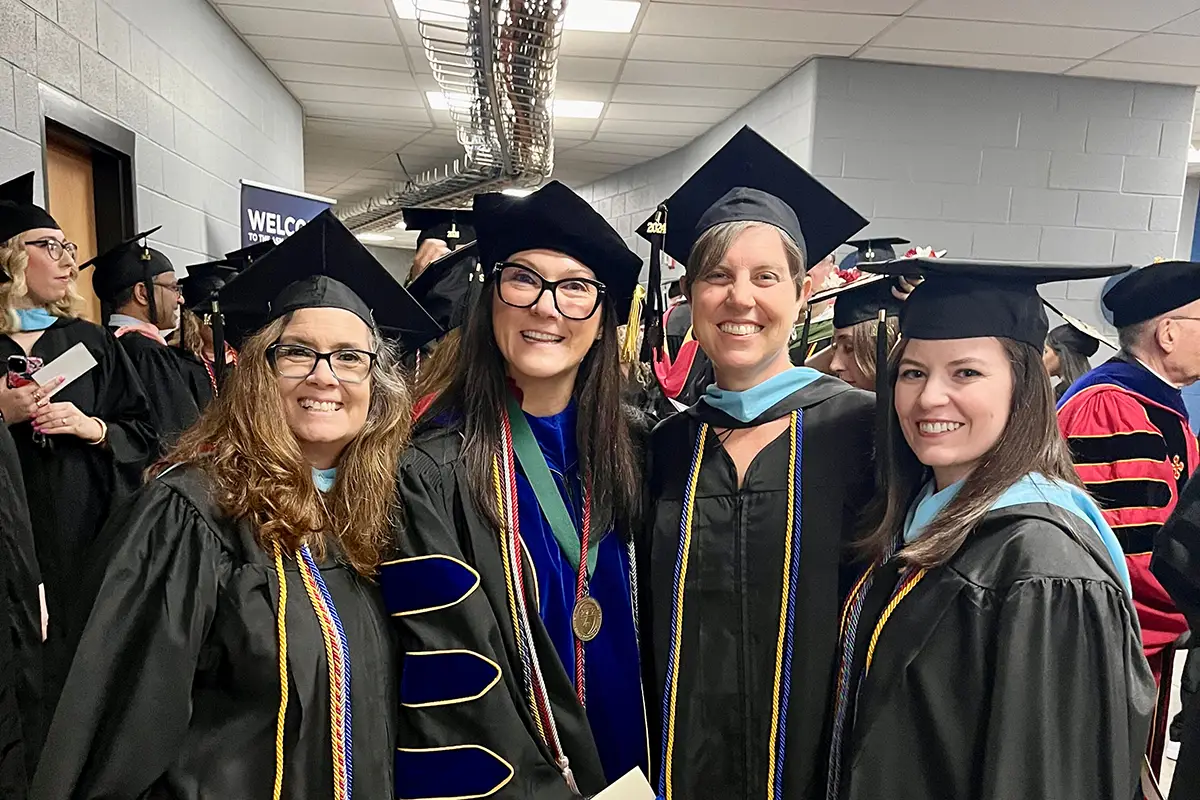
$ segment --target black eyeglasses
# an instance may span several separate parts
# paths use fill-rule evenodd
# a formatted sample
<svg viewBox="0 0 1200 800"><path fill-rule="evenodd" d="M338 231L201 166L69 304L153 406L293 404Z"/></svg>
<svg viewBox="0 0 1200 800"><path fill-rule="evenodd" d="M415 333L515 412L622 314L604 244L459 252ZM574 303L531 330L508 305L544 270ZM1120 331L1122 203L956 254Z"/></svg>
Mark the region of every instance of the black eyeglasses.
<svg viewBox="0 0 1200 800"><path fill-rule="evenodd" d="M498 273L497 284L500 299L508 305L519 308L531 308L537 304L545 292L550 291L557 311L568 319L580 321L589 319L598 309L606 291L605 285L597 280L575 277L550 282L535 271L523 265L507 262L498 262L495 267Z"/></svg>
<svg viewBox="0 0 1200 800"><path fill-rule="evenodd" d="M177 281L169 284L165 284L154 282L152 282L155 287L163 289L177 296L182 296L182 287Z"/></svg>
<svg viewBox="0 0 1200 800"><path fill-rule="evenodd" d="M303 345L274 343L267 350L267 359L280 377L296 379L305 379L312 375L320 361L325 361L335 378L340 382L350 384L362 383L368 376L377 358L377 353L355 349L342 349L329 352L319 352Z"/></svg>
<svg viewBox="0 0 1200 800"><path fill-rule="evenodd" d="M76 244L72 242L60 242L59 240L51 238L35 240L25 242L26 245L41 247L46 250L47 254L52 260L57 261L62 257L65 250L73 259L77 256L78 249Z"/></svg>

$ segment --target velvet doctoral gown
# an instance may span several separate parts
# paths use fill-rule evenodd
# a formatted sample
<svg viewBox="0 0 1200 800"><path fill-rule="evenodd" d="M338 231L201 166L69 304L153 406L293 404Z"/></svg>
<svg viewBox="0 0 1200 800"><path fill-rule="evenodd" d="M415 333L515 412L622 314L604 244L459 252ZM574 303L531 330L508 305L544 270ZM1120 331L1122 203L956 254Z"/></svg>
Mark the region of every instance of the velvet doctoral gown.
<svg viewBox="0 0 1200 800"><path fill-rule="evenodd" d="M399 798L481 797L566 800L573 796L537 730L524 685L521 658L515 638L498 533L475 506L461 454L461 425L444 417L420 431L400 464L401 501L407 522L397 534L397 557L383 568L382 582L389 609L396 620L404 653L400 691L402 705L396 775ZM627 536L610 530L602 538L589 592L604 609L600 634L585 646L587 708L576 698L572 614L575 603L576 574L554 538L523 472L517 471L518 503L527 587L536 581L536 596L528 596L532 634L565 753L579 789L588 797L635 767L647 771L646 740ZM551 418L526 417L572 518L578 523L582 500L575 441L575 410L573 406Z"/></svg>
<svg viewBox="0 0 1200 800"><path fill-rule="evenodd" d="M107 798L271 798L276 766L276 722L281 700L277 624L281 592L273 558L258 545L250 525L232 520L213 502L209 479L197 468L177 467L154 480L114 514L104 537L108 553L98 554L88 581L99 587L98 598L83 633L46 745L54 756L43 758L30 796L42 800L79 800ZM318 566L343 627L350 656L354 799L391 800L396 701L394 648L378 587L338 560L331 546ZM285 563L288 700L284 729L282 797L300 800L333 796L329 681L323 634L295 559L286 558Z"/></svg>
<svg viewBox="0 0 1200 800"><path fill-rule="evenodd" d="M665 751L672 770L665 787L668 800L718 800L771 797L798 800L819 797L824 788L826 723L842 586L846 584L847 545L856 534L860 513L872 494L874 396L823 375L775 404L747 425L715 409L704 401L660 424L651 438L648 482L653 523L649 542L638 549L647 567L641 571L643 642L648 674L651 739L657 782ZM749 427L787 416L796 409L804 413L799 439L801 461L796 506L800 521L798 537L787 527L788 489L793 469L788 430L758 453L739 488L735 465L718 440L721 430ZM781 616L787 611L784 599L785 542L798 549L798 572L792 604L795 619L787 704L776 703ZM680 596L676 588L685 495L701 422L711 426L698 475L687 569ZM664 736L668 667L675 650L673 737L668 748ZM775 738L771 735L775 709L788 708ZM772 749L783 747L775 776L769 775ZM682 625L673 630L676 608L682 607Z"/></svg>
<svg viewBox="0 0 1200 800"><path fill-rule="evenodd" d="M1018 798L1125 800L1134 796L1155 698L1153 677L1143 655L1134 604L1094 529L1073 513L1045 502L1031 502L990 511L948 563L925 573L897 603L879 632L867 673L862 677L873 633L901 578L896 558L879 570L868 591L857 626L850 698L842 749L840 800L1011 800Z"/></svg>

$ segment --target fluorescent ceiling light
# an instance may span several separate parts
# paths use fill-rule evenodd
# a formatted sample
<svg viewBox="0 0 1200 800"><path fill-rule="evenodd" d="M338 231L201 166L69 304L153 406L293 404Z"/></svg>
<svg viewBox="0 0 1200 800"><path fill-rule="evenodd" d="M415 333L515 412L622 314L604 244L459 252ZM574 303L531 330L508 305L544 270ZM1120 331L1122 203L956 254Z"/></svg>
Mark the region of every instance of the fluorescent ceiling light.
<svg viewBox="0 0 1200 800"><path fill-rule="evenodd" d="M604 108L604 103L599 101L570 100L556 99L554 103L554 113L556 117L569 118L598 119ZM441 91L427 91L426 95L431 108L435 110L449 110L449 105L448 97ZM462 102L466 102L466 98L462 97Z"/></svg>
<svg viewBox="0 0 1200 800"><path fill-rule="evenodd" d="M640 0L569 0L564 23L565 30L582 31L627 33L632 30L641 6ZM423 11L433 19L464 19L467 15L466 3L461 0L420 0ZM416 9L413 0L392 0L397 14L402 19L416 19Z"/></svg>
<svg viewBox="0 0 1200 800"><path fill-rule="evenodd" d="M534 190L526 188L521 188L512 187L501 190L503 194L515 197L525 197L531 194Z"/></svg>
<svg viewBox="0 0 1200 800"><path fill-rule="evenodd" d="M1200 163L1200 148L1193 147L1189 149L1188 163Z"/></svg>
<svg viewBox="0 0 1200 800"><path fill-rule="evenodd" d="M357 237L360 242L369 243L377 243L390 242L394 240L392 236L385 234L372 232L371 232L357 234Z"/></svg>

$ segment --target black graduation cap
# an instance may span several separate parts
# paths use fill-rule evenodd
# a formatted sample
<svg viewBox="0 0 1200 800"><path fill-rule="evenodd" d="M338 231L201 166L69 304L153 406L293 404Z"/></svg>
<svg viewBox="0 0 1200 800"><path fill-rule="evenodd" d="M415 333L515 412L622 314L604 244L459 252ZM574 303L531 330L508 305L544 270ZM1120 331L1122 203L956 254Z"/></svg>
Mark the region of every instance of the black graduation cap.
<svg viewBox="0 0 1200 800"><path fill-rule="evenodd" d="M4 242L26 231L42 228L61 229L57 222L42 208L33 203L34 187L34 173L30 172L0 185L0 242Z"/></svg>
<svg viewBox="0 0 1200 800"><path fill-rule="evenodd" d="M1110 288L1102 297L1102 302L1112 313L1112 321L1115 327L1122 328L1160 316L1200 299L1200 262L1176 261L1159 262L1134 270Z"/></svg>
<svg viewBox="0 0 1200 800"><path fill-rule="evenodd" d="M856 251L845 258L839 266L844 269L859 264L881 262L893 260L898 257L894 246L910 244L909 240L896 237L881 238L850 240L845 243L855 247Z"/></svg>
<svg viewBox="0 0 1200 800"><path fill-rule="evenodd" d="M160 230L159 226L127 239L105 252L79 266L80 271L90 266L94 267L92 282L95 293L105 305L113 304L121 293L140 282L146 286L151 319L157 318L153 284L153 278L160 274L169 273L174 274L174 267L165 254L148 246L144 239Z"/></svg>
<svg viewBox="0 0 1200 800"><path fill-rule="evenodd" d="M903 304L892 292L893 282L884 275L863 276L855 281L814 294L809 301L811 307L835 298L833 324L835 329L848 328L865 321L877 321L880 310L884 312L886 317L898 317Z"/></svg>
<svg viewBox="0 0 1200 800"><path fill-rule="evenodd" d="M862 269L871 273L910 277L923 276L927 279L917 286L902 305L900 317L901 334L906 338L934 340L985 337L1002 337L1029 344L1039 350L1043 348L1049 325L1037 286L1046 283L1111 276L1127 269L1128 265L1061 265L936 258L910 258L875 264L859 264Z"/></svg>
<svg viewBox="0 0 1200 800"><path fill-rule="evenodd" d="M468 311L480 294L485 279L480 265L476 243L472 242L433 261L407 288L410 294L430 315L445 333L454 330L465 323ZM411 338L405 340L406 347L411 350L417 350L436 337L429 336L421 339Z"/></svg>
<svg viewBox="0 0 1200 800"><path fill-rule="evenodd" d="M331 210L326 210L274 248L264 257L218 290L218 310L227 316L230 329L240 339L286 314L305 308L338 308L350 311L368 323L376 325L388 334L402 337L437 336L441 331L431 317L336 217Z"/></svg>
<svg viewBox="0 0 1200 800"><path fill-rule="evenodd" d="M743 127L666 201L666 231L663 250L677 261L686 264L694 244L705 231L720 223L734 221L754 221L772 223L788 233L805 253L807 265L811 266L822 260L850 237L867 225L868 221L800 166L749 127ZM651 218L638 228L639 235L649 239Z"/></svg>
<svg viewBox="0 0 1200 800"><path fill-rule="evenodd" d="M427 239L433 238L445 241L451 250L476 238L473 226L473 211L464 209L424 208L414 207L402 211L406 230L420 230L417 242L418 247Z"/></svg>
<svg viewBox="0 0 1200 800"><path fill-rule="evenodd" d="M209 310L211 297L240 272L236 262L231 262L228 258L189 266L185 277L180 280L185 302L192 312L202 316Z"/></svg>
<svg viewBox="0 0 1200 800"><path fill-rule="evenodd" d="M1097 328L1075 317L1064 313L1050 302L1043 299L1044 305L1064 320L1067 324L1054 329L1049 334L1049 338L1056 338L1073 351L1090 358L1097 352L1101 342L1114 350L1120 350L1119 344Z"/></svg>
<svg viewBox="0 0 1200 800"><path fill-rule="evenodd" d="M244 270L263 257L276 246L272 238L225 254L223 261L228 265L240 270Z"/></svg>
<svg viewBox="0 0 1200 800"><path fill-rule="evenodd" d="M480 261L485 275L490 275L497 264L522 251L546 248L570 256L592 270L606 288L606 299L622 321L627 317L642 266L642 259L627 248L622 238L599 213L568 187L557 181L552 181L526 197L515 197L498 193L477 194L474 200L474 217Z"/></svg>

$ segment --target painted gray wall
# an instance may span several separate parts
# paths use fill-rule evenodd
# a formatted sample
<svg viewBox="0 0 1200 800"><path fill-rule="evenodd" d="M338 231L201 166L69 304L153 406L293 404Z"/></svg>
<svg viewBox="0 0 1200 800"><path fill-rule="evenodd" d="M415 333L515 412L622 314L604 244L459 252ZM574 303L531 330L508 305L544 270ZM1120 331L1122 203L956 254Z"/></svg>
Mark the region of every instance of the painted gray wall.
<svg viewBox="0 0 1200 800"><path fill-rule="evenodd" d="M1179 259L1190 260L1192 249L1200 195L1200 176L1187 178L1184 192L1180 222L1180 228L1175 250L1175 257Z"/></svg>
<svg viewBox="0 0 1200 800"><path fill-rule="evenodd" d="M293 189L303 189L302 108L205 0L0 0L0 180L35 169L40 197L43 165L38 83L49 85L83 102L137 134L135 160L139 228L164 227L152 240L179 269L236 248L240 244L238 180L245 178Z"/></svg>
<svg viewBox="0 0 1200 800"><path fill-rule="evenodd" d="M678 151L582 188L583 195L625 235L744 123L750 125L815 174L873 222L867 233L904 236L919 244L949 249L949 256L1087 262L1125 261L1143 263L1174 253L1179 225L1195 91L1191 88L1044 75L822 59L807 64L702 137ZM1061 304L1064 310L1099 325L1098 281L1046 286L1045 295Z"/></svg>

